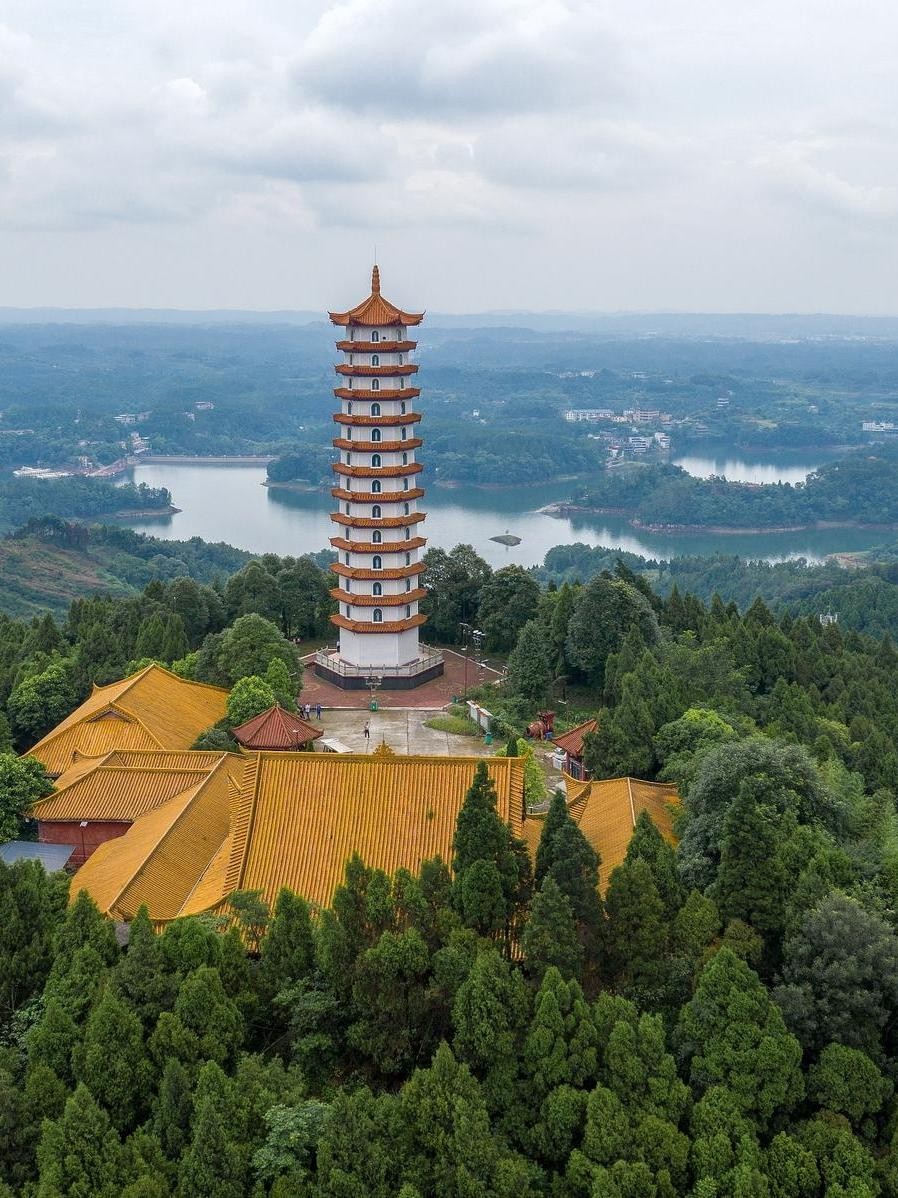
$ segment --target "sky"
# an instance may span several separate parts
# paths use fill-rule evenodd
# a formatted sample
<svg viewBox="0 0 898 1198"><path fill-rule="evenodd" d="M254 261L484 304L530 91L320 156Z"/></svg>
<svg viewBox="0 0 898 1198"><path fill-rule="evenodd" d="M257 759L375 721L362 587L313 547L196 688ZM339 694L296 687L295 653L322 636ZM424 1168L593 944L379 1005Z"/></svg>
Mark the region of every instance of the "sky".
<svg viewBox="0 0 898 1198"><path fill-rule="evenodd" d="M375 247L386 295L403 306L445 312L513 310L898 313L898 10L890 0L419 0L3 0L0 4L0 306L345 309L365 297Z"/></svg>

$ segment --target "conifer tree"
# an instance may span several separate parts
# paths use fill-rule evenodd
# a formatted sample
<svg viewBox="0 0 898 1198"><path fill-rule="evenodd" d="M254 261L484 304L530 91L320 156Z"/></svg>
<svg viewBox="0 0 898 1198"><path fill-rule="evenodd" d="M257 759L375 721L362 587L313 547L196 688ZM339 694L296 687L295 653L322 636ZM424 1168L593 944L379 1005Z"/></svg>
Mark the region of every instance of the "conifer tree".
<svg viewBox="0 0 898 1198"><path fill-rule="evenodd" d="M59 1119L45 1121L37 1151L39 1178L37 1191L39 1198L55 1198L58 1194L69 1198L120 1198L123 1187L124 1157L121 1142L106 1113L98 1104L84 1085L79 1085L67 1102Z"/></svg>
<svg viewBox="0 0 898 1198"><path fill-rule="evenodd" d="M663 905L649 865L642 858L631 861L625 861L612 872L605 900L606 925L606 950L609 970L621 986L638 989L656 990L663 984L666 946L668 942L668 932Z"/></svg>
<svg viewBox="0 0 898 1198"><path fill-rule="evenodd" d="M602 928L603 913L599 889L599 857L570 816L558 830L554 839L554 859L546 876L556 882L561 892L568 898L582 944L588 954L595 954Z"/></svg>
<svg viewBox="0 0 898 1198"><path fill-rule="evenodd" d="M270 1003L276 994L306 976L314 966L314 936L308 902L283 887L277 897L273 917L261 945L259 979L261 994Z"/></svg>
<svg viewBox="0 0 898 1198"><path fill-rule="evenodd" d="M164 660L165 627L160 613L156 612L141 621L138 630L134 648L134 656L138 659L151 659L159 661Z"/></svg>
<svg viewBox="0 0 898 1198"><path fill-rule="evenodd" d="M769 803L770 785L766 779L752 778L744 780L725 818L720 863L716 880L709 892L724 919L741 919L765 936L782 931L791 881L781 852L784 841L795 826L794 816L784 816Z"/></svg>
<svg viewBox="0 0 898 1198"><path fill-rule="evenodd" d="M533 899L530 914L522 935L522 947L528 971L536 978L541 978L550 967L556 967L565 977L579 977L583 967L584 955L570 901L552 877L547 876Z"/></svg>
<svg viewBox="0 0 898 1198"><path fill-rule="evenodd" d="M193 1105L191 1074L175 1057L170 1057L165 1063L155 1100L150 1127L158 1139L167 1158L172 1161L180 1160L188 1141Z"/></svg>
<svg viewBox="0 0 898 1198"><path fill-rule="evenodd" d="M676 1037L681 1055L688 1065L690 1082L698 1094L713 1086L725 1086L740 1110L764 1128L775 1112L789 1112L803 1096L804 1086L800 1067L802 1052L798 1041L787 1031L781 1013L752 969L725 946L706 964L692 999L681 1010Z"/></svg>
<svg viewBox="0 0 898 1198"><path fill-rule="evenodd" d="M77 1080L83 1082L109 1114L113 1123L121 1133L126 1133L136 1126L144 1111L152 1074L143 1039L143 1030L139 1016L108 990L93 1009L87 1022L83 1041L75 1053L75 1069Z"/></svg>
<svg viewBox="0 0 898 1198"><path fill-rule="evenodd" d="M627 849L626 860L642 859L648 864L664 906L666 920L673 921L683 902L683 891L678 871L676 853L674 849L662 836L647 811L642 811L637 818L633 833Z"/></svg>
<svg viewBox="0 0 898 1198"><path fill-rule="evenodd" d="M547 815L543 823L535 857L534 874L534 884L539 887L555 860L555 836L560 829L570 818L565 793L559 788L554 792Z"/></svg>
<svg viewBox="0 0 898 1198"><path fill-rule="evenodd" d="M481 761L477 766L474 779L457 818L453 847L454 852L453 867L454 874L453 899L456 908L465 920L482 932L496 931L510 919L523 882L522 871L526 861L517 851L511 833L496 811L497 798L494 784L488 774L485 762Z"/></svg>
<svg viewBox="0 0 898 1198"><path fill-rule="evenodd" d="M161 659L168 664L180 660L187 654L189 646L182 617L177 612L170 612L166 619L161 649Z"/></svg>
<svg viewBox="0 0 898 1198"><path fill-rule="evenodd" d="M200 1071L194 1103L194 1115L190 1143L178 1166L178 1191L180 1198L242 1198L245 1193L245 1170L234 1142L236 1129L235 1105L231 1092L231 1083L215 1061L208 1061Z"/></svg>
<svg viewBox="0 0 898 1198"><path fill-rule="evenodd" d="M515 646L509 656L507 670L508 684L512 693L535 705L541 704L548 693L552 682L553 672L548 650L545 626L541 620L531 619L520 630Z"/></svg>
<svg viewBox="0 0 898 1198"><path fill-rule="evenodd" d="M159 937L155 933L146 906L142 904L130 925L127 949L116 966L111 981L113 989L139 1016L145 1029L152 1029L162 1009L170 1004L174 997L177 982L166 967Z"/></svg>

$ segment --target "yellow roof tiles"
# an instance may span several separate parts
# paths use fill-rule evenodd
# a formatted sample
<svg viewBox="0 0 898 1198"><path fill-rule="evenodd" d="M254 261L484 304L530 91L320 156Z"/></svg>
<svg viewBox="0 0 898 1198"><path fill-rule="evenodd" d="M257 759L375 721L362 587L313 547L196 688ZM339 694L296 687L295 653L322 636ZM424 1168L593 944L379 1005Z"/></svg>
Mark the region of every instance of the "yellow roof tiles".
<svg viewBox="0 0 898 1198"><path fill-rule="evenodd" d="M115 750L188 749L200 732L219 721L225 713L227 690L184 680L159 665L153 664L127 678L95 689L86 700L30 750L28 755L37 758L51 775L65 774L84 757L99 757Z"/></svg>
<svg viewBox="0 0 898 1198"><path fill-rule="evenodd" d="M612 871L624 861L636 822L641 812L646 811L661 834L669 843L674 844L672 808L680 804L677 789L673 784L653 783L626 777L580 783L568 777L568 807L571 815L588 841L601 857L600 888L604 893ZM529 816L524 822L524 836L532 855L536 852L545 817Z"/></svg>
<svg viewBox="0 0 898 1198"><path fill-rule="evenodd" d="M90 773L78 778L62 789L33 805L29 812L30 817L42 822L82 820L131 822L180 793L198 784L209 774L209 768L198 765L195 769L175 769L110 766L100 765Z"/></svg>
<svg viewBox="0 0 898 1198"><path fill-rule="evenodd" d="M368 864L391 872L402 866L416 872L422 861L438 854L450 862L456 817L473 778L479 758L389 757L275 752L246 755L238 775L232 758L225 759L195 791L179 795L138 820L124 836L99 848L74 878L72 894L86 888L104 910L126 919L145 901L154 923L219 907L234 889L260 889L271 903L284 885L318 904L327 904L343 875L346 860L357 851ZM486 765L497 789L499 813L518 835L522 831L523 779L519 760L490 757Z"/></svg>

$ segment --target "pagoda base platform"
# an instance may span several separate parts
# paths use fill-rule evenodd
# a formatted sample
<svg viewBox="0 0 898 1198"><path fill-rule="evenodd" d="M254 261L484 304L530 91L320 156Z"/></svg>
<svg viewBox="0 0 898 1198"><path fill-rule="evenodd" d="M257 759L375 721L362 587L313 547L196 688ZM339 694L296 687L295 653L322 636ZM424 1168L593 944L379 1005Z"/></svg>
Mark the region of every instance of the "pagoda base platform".
<svg viewBox="0 0 898 1198"><path fill-rule="evenodd" d="M388 690L392 691L411 690L423 685L442 675L444 671L444 660L441 653L428 649L415 661L398 666L375 666L363 667L343 661L336 650L320 650L315 654L314 663L315 673L323 679L343 690Z"/></svg>

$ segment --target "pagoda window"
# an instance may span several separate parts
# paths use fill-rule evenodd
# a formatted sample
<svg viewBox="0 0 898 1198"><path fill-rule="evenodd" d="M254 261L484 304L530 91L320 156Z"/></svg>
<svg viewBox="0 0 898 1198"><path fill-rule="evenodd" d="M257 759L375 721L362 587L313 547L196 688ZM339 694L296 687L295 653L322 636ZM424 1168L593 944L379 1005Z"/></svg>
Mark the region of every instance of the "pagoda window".
<svg viewBox="0 0 898 1198"><path fill-rule="evenodd" d="M350 353L349 358L349 364L352 365L354 361L354 355Z"/></svg>
<svg viewBox="0 0 898 1198"><path fill-rule="evenodd" d="M377 367L380 363L378 354L373 354L372 356L371 363L372 367Z"/></svg>
<svg viewBox="0 0 898 1198"><path fill-rule="evenodd" d="M379 391L379 380L376 378L370 380L371 390L375 391Z"/></svg>
<svg viewBox="0 0 898 1198"><path fill-rule="evenodd" d="M351 592L351 580L346 578L345 583L345 589L347 592Z"/></svg>
<svg viewBox="0 0 898 1198"><path fill-rule="evenodd" d="M351 375L349 378L349 388L352 389L353 383L353 379Z"/></svg>
<svg viewBox="0 0 898 1198"><path fill-rule="evenodd" d="M350 514L350 504L347 502L345 505L345 514L348 515Z"/></svg>
<svg viewBox="0 0 898 1198"><path fill-rule="evenodd" d="M404 440L407 439L407 428L402 426L401 430L401 434L400 439Z"/></svg>
<svg viewBox="0 0 898 1198"><path fill-rule="evenodd" d="M378 428L373 428L371 432L371 440L374 442L380 442L382 437L381 430Z"/></svg>
<svg viewBox="0 0 898 1198"><path fill-rule="evenodd" d="M403 364L403 355L400 353L398 356L398 364L401 365Z"/></svg>
<svg viewBox="0 0 898 1198"><path fill-rule="evenodd" d="M371 334L371 342L379 342L380 336L379 331L375 329Z"/></svg>
<svg viewBox="0 0 898 1198"><path fill-rule="evenodd" d="M380 480L376 479L372 481L371 488L372 493L381 493L381 484Z"/></svg>
<svg viewBox="0 0 898 1198"><path fill-rule="evenodd" d="M404 514L407 515L410 513L410 506L408 502L405 502L403 506L404 506Z"/></svg>
<svg viewBox="0 0 898 1198"><path fill-rule="evenodd" d="M372 588L372 594L375 596L382 596L383 592L383 588L381 582L374 582Z"/></svg>
<svg viewBox="0 0 898 1198"><path fill-rule="evenodd" d="M345 564L348 565L350 564L350 555L347 551L344 555L345 560Z"/></svg>
<svg viewBox="0 0 898 1198"><path fill-rule="evenodd" d="M349 605L346 605L345 609L345 613L347 617L351 617L351 609Z"/></svg>
<svg viewBox="0 0 898 1198"><path fill-rule="evenodd" d="M405 539L410 539L411 535L411 531L408 527L405 530Z"/></svg>
<svg viewBox="0 0 898 1198"><path fill-rule="evenodd" d="M405 588L408 593L411 589L411 580L407 578Z"/></svg>
<svg viewBox="0 0 898 1198"><path fill-rule="evenodd" d="M400 406L400 413L405 415L406 411L406 403L405 401L401 401Z"/></svg>
<svg viewBox="0 0 898 1198"><path fill-rule="evenodd" d="M403 480L403 490L408 490L409 488L409 481L406 477Z"/></svg>
<svg viewBox="0 0 898 1198"><path fill-rule="evenodd" d="M411 614L411 607L407 604L405 610L406 614L406 618L410 618Z"/></svg>
<svg viewBox="0 0 898 1198"><path fill-rule="evenodd" d="M372 613L372 619L374 623L383 623L383 614L381 609L375 608Z"/></svg>
<svg viewBox="0 0 898 1198"><path fill-rule="evenodd" d="M408 463L408 456L407 452L402 452L402 464L405 465ZM406 481L406 490L407 488L407 479Z"/></svg>
<svg viewBox="0 0 898 1198"><path fill-rule="evenodd" d="M372 560L372 569L377 570L382 569L382 559L380 555L375 555Z"/></svg>
<svg viewBox="0 0 898 1198"><path fill-rule="evenodd" d="M350 340L354 342L354 329L350 327Z"/></svg>
<svg viewBox="0 0 898 1198"><path fill-rule="evenodd" d="M371 416L381 416L381 405L377 402L371 404Z"/></svg>
<svg viewBox="0 0 898 1198"><path fill-rule="evenodd" d="M350 453L347 452L345 456L345 464L348 464L347 465L351 464L351 457Z"/></svg>
<svg viewBox="0 0 898 1198"><path fill-rule="evenodd" d="M399 390L404 389L405 383L404 377L400 377L399 382Z"/></svg>
<svg viewBox="0 0 898 1198"><path fill-rule="evenodd" d="M347 414L351 415L353 411L352 401L347 403ZM351 429L349 434L351 437Z"/></svg>
<svg viewBox="0 0 898 1198"><path fill-rule="evenodd" d="M379 530L375 530L372 535L372 542L379 545L382 541L382 535Z"/></svg>
<svg viewBox="0 0 898 1198"><path fill-rule="evenodd" d="M382 516L382 510L380 505L376 504L372 508L372 518L376 519L380 519Z"/></svg>
<svg viewBox="0 0 898 1198"><path fill-rule="evenodd" d="M411 564L411 555L408 551L405 554L405 564L407 565Z"/></svg>
<svg viewBox="0 0 898 1198"><path fill-rule="evenodd" d="M373 453L371 460L371 466L374 468L380 468L382 463L381 459L381 455L377 453Z"/></svg>

